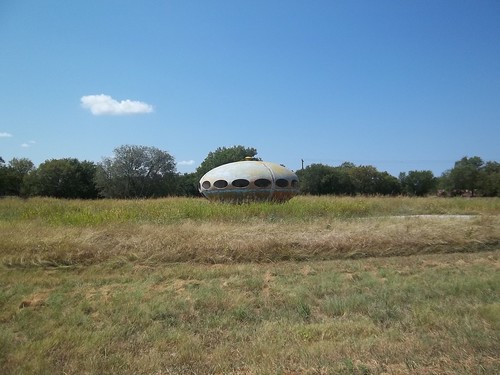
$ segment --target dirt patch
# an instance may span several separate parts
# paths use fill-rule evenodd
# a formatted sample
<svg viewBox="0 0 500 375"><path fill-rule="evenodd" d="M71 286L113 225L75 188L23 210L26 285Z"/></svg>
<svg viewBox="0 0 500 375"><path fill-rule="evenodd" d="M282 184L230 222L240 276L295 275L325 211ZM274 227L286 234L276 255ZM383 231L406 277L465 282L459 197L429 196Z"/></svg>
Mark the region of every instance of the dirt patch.
<svg viewBox="0 0 500 375"><path fill-rule="evenodd" d="M422 214L420 215L402 215L390 216L388 217L395 218L399 218L403 219L410 218L436 219L438 220L447 219L456 219L469 220L474 219L478 217L478 215L462 215L464 214L458 215L459 214L452 215L454 214L438 215Z"/></svg>
<svg viewBox="0 0 500 375"><path fill-rule="evenodd" d="M45 291L41 292L35 293L29 297L21 302L19 306L19 309L28 308L34 308L34 309L42 307L46 305L46 299L48 298L50 291Z"/></svg>
<svg viewBox="0 0 500 375"><path fill-rule="evenodd" d="M264 276L264 280L263 293L265 299L268 300L270 296L270 284L274 279L274 277L270 270L267 270Z"/></svg>

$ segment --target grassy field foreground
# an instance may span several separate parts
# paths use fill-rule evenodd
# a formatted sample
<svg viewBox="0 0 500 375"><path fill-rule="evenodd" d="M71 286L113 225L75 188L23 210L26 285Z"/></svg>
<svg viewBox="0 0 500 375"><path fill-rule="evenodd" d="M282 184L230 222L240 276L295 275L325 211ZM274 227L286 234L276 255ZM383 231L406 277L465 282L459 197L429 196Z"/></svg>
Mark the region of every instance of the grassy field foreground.
<svg viewBox="0 0 500 375"><path fill-rule="evenodd" d="M299 197L283 205L257 204L237 206L215 205L196 199L166 199L151 201L116 201L0 200L0 369L2 374L417 374L494 374L500 372L500 272L500 199L318 198Z"/></svg>

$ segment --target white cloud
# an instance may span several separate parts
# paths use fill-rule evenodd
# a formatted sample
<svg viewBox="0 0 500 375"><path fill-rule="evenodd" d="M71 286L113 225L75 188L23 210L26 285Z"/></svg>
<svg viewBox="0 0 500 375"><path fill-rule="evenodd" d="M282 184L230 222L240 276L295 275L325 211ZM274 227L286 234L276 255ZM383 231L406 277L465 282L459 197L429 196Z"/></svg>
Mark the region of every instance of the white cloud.
<svg viewBox="0 0 500 375"><path fill-rule="evenodd" d="M194 165L195 161L193 160L188 160L186 161L181 161L176 164L179 165L185 165L189 166Z"/></svg>
<svg viewBox="0 0 500 375"><path fill-rule="evenodd" d="M21 147L26 148L28 148L37 143L36 142L36 141L31 140L31 141L21 144Z"/></svg>
<svg viewBox="0 0 500 375"><path fill-rule="evenodd" d="M93 115L121 115L140 114L153 112L153 106L146 103L138 101L133 101L128 99L120 101L114 99L108 95L101 94L99 95L89 95L81 97L81 103L82 107L90 110Z"/></svg>
<svg viewBox="0 0 500 375"><path fill-rule="evenodd" d="M8 138L13 136L12 134L5 132L0 132L0 138Z"/></svg>

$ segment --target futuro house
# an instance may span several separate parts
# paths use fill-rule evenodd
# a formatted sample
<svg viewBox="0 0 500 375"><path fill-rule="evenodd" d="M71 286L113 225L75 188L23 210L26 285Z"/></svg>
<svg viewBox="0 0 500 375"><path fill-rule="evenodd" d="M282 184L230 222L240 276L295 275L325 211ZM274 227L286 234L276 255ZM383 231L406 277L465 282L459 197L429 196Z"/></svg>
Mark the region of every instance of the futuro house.
<svg viewBox="0 0 500 375"><path fill-rule="evenodd" d="M278 164L269 162L252 160L251 158L247 158L247 160L225 164L215 168L206 173L201 179L199 183L199 192L211 201L217 201L237 203L257 201L266 201L283 202L287 201L299 193L299 181L297 175L288 169Z"/></svg>

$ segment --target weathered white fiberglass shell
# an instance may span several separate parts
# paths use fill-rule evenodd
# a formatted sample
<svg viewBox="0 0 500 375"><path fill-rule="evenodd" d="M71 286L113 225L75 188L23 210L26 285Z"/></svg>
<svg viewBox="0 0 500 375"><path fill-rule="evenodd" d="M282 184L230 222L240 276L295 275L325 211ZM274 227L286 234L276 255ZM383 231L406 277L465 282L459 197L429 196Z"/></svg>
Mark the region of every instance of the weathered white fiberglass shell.
<svg viewBox="0 0 500 375"><path fill-rule="evenodd" d="M288 200L299 193L299 181L297 175L288 169L278 164L264 161L246 160L245 161L235 162L222 165L213 169L208 172L200 179L199 186L200 193L210 200L229 202L272 201L283 202Z"/></svg>

